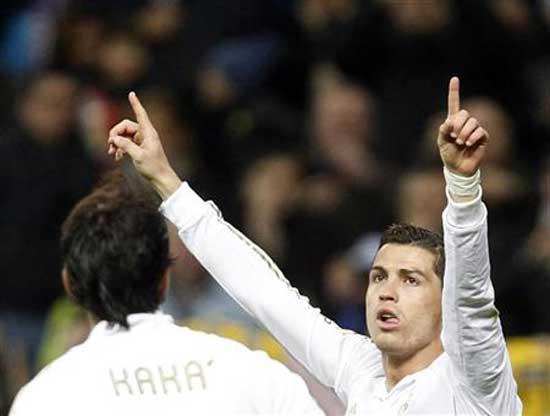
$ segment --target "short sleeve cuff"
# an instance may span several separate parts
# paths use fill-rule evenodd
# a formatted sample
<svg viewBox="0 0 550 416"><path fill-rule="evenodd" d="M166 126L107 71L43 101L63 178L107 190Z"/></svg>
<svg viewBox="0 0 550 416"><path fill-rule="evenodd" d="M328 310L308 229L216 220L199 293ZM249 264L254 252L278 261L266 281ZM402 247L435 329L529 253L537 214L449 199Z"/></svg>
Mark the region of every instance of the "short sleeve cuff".
<svg viewBox="0 0 550 416"><path fill-rule="evenodd" d="M176 226L180 231L185 230L195 224L206 212L208 205L198 194L193 191L187 182L183 182L177 190L167 199L161 204L159 210L163 215L166 218Z"/></svg>

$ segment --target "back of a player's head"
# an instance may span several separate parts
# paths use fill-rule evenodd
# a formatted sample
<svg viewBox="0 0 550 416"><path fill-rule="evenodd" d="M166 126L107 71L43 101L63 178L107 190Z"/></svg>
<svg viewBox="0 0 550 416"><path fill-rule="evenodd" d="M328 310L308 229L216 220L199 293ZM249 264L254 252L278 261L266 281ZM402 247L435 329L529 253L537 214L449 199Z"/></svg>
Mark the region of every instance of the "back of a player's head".
<svg viewBox="0 0 550 416"><path fill-rule="evenodd" d="M151 312L157 309L164 295L160 289L161 283L171 262L169 251L169 242L166 224L157 209L155 201L144 193L133 190L122 174L115 173L109 176L87 196L77 203L62 226L61 246L62 258L70 295L82 306L93 314L98 319L127 326L127 314L143 312Z"/></svg>
<svg viewBox="0 0 550 416"><path fill-rule="evenodd" d="M443 283L443 278L445 266L445 261L444 244L442 236L436 232L409 224L397 224L392 224L392 225L386 229L382 236L379 247L380 248L386 244L394 244L409 245L423 248L432 253L435 257L434 270L437 276L439 276Z"/></svg>

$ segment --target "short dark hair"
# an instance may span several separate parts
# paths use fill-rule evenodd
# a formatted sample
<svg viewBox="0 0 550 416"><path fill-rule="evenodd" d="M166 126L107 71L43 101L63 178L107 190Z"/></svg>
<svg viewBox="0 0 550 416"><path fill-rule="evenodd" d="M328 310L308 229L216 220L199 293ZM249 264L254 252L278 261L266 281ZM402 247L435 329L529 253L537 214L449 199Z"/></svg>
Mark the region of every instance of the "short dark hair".
<svg viewBox="0 0 550 416"><path fill-rule="evenodd" d="M445 264L444 241L441 235L436 232L409 224L396 223L388 227L383 234L380 242L379 249L386 244L395 244L410 245L423 248L427 250L435 255L434 271L441 279L443 283Z"/></svg>
<svg viewBox="0 0 550 416"><path fill-rule="evenodd" d="M71 295L76 302L102 320L128 327L127 316L132 313L155 311L162 301L162 294L158 293L161 280L171 263L168 233L166 223L158 211L156 201L145 192L137 192L122 174L117 172L111 174L87 196L78 202L62 225L61 240L61 251L63 264L68 276Z"/></svg>

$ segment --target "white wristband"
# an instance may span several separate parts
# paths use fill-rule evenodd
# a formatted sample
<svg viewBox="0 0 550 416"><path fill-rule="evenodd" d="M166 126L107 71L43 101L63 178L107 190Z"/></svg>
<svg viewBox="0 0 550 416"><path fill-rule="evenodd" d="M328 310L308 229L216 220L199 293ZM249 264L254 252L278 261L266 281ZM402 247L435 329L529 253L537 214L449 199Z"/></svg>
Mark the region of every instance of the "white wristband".
<svg viewBox="0 0 550 416"><path fill-rule="evenodd" d="M480 182L481 184L481 179L479 168L474 175L467 177L462 176L456 174L452 172L444 165L444 175L449 191L452 195L460 198L469 197L476 197L479 193L481 189Z"/></svg>

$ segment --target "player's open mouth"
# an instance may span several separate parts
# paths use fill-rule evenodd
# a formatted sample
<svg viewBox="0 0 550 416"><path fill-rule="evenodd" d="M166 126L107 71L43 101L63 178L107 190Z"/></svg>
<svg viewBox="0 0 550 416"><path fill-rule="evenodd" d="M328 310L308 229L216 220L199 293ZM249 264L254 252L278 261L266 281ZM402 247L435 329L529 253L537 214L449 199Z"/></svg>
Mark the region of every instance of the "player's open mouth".
<svg viewBox="0 0 550 416"><path fill-rule="evenodd" d="M380 328L388 330L396 328L399 324L399 320L395 313L387 309L381 309L377 314L377 322Z"/></svg>

